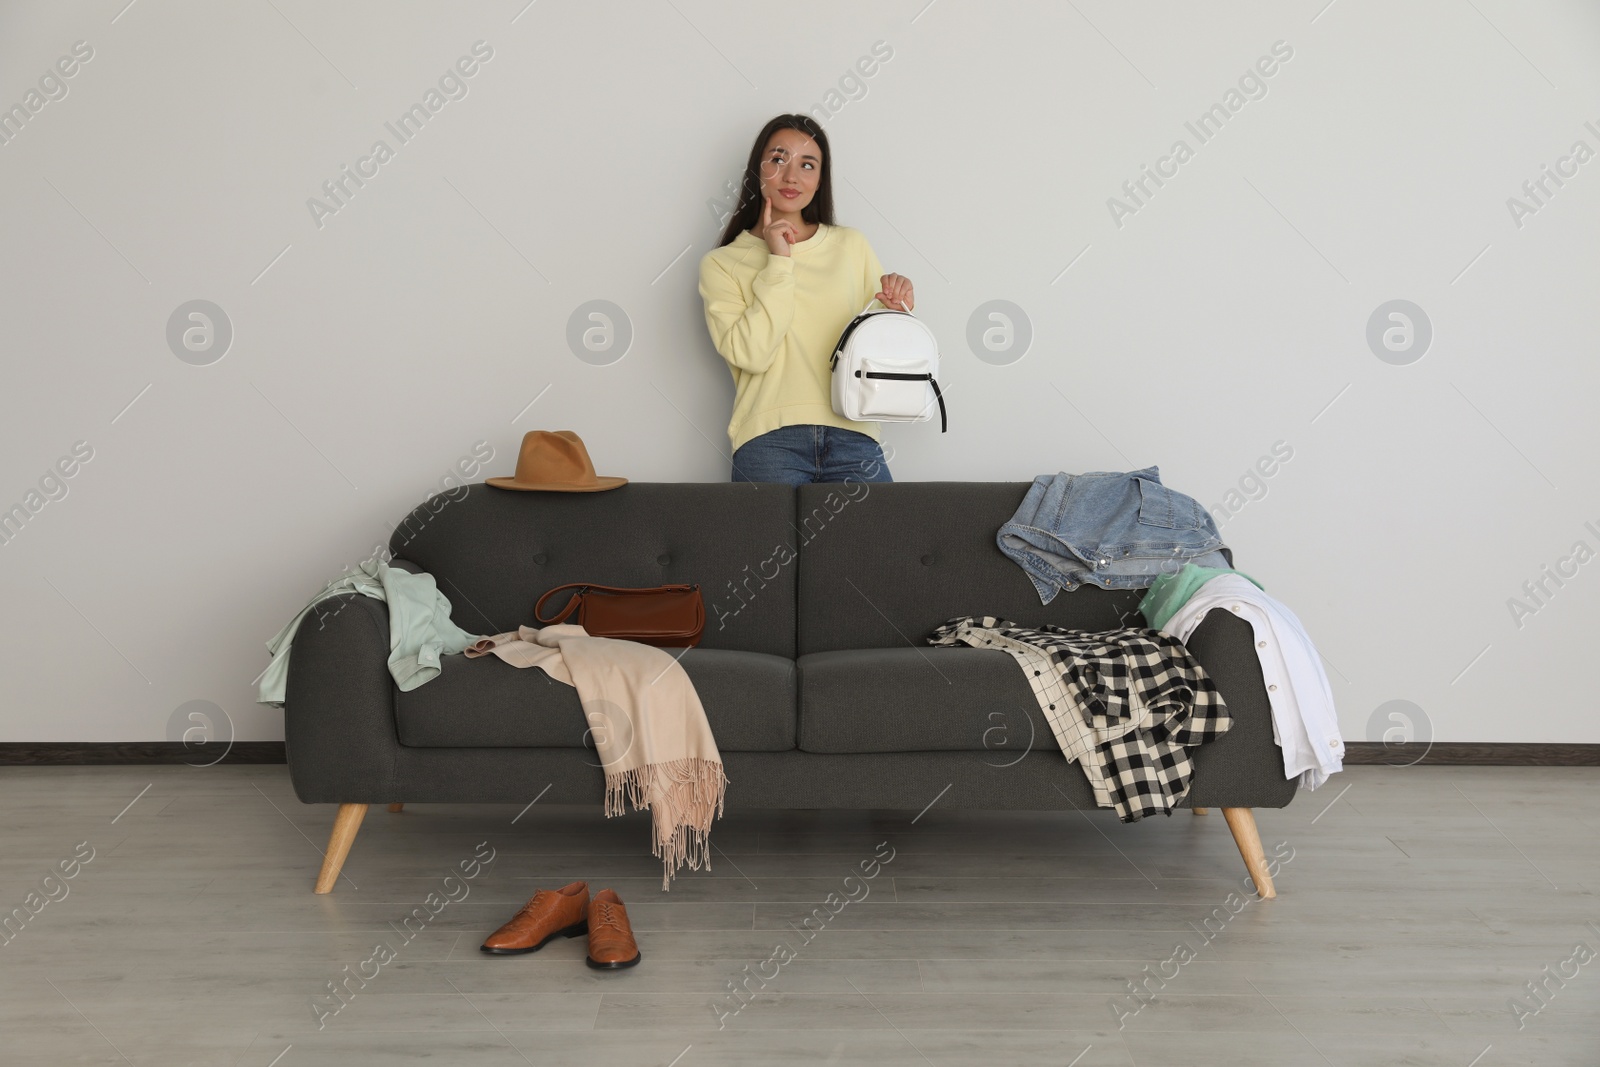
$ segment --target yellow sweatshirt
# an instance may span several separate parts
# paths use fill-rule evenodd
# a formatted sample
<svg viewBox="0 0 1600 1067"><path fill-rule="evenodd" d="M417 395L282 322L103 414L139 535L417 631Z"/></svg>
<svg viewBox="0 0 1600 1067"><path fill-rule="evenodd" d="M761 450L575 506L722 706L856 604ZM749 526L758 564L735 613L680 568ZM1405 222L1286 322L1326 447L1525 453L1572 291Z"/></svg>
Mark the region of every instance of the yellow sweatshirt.
<svg viewBox="0 0 1600 1067"><path fill-rule="evenodd" d="M788 257L771 254L765 242L745 230L731 242L707 253L700 262L699 291L704 302L707 326L716 349L728 363L735 382L735 395L728 433L734 450L756 436L784 426L821 424L855 430L881 441L878 423L849 420L832 411L829 359L842 329L875 298L884 271L864 235L851 227L820 225L813 236L792 246Z"/></svg>

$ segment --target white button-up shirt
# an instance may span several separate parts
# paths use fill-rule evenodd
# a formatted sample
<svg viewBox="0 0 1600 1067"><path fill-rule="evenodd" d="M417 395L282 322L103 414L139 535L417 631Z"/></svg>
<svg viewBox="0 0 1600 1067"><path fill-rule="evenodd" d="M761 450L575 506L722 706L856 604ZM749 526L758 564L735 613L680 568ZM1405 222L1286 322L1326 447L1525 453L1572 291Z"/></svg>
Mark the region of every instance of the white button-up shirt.
<svg viewBox="0 0 1600 1067"><path fill-rule="evenodd" d="M1256 640L1256 649L1272 712L1275 740L1282 750L1286 778L1299 777L1301 786L1311 791L1324 783L1329 775L1342 770L1343 746L1329 683L1315 648L1295 613L1245 578L1228 573L1207 580L1162 628L1185 642L1211 609L1227 609L1251 624Z"/></svg>

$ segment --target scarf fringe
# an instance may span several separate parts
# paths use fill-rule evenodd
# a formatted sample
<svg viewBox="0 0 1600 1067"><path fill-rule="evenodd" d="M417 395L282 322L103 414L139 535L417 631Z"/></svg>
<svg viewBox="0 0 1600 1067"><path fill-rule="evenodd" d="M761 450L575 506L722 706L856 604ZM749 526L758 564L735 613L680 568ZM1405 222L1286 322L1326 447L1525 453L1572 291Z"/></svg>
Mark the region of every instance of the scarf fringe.
<svg viewBox="0 0 1600 1067"><path fill-rule="evenodd" d="M698 757L688 757L606 774L605 817L624 815L630 802L636 810L652 809L654 827L652 853L663 860L663 891L670 891L670 882L676 870L687 864L691 869L711 869L710 829L713 818L722 817L727 780L722 762Z"/></svg>

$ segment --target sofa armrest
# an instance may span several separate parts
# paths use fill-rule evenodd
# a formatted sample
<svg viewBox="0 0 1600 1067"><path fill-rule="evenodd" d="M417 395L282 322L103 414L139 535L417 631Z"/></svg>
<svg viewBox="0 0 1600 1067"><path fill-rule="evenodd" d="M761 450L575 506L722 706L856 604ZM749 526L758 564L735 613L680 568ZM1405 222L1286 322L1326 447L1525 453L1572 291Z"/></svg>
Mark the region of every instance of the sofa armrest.
<svg viewBox="0 0 1600 1067"><path fill-rule="evenodd" d="M375 803L402 800L397 768L399 753L395 713L395 685L388 669L389 629L387 604L353 592L322 601L304 618L292 642L284 704L286 748L292 783L299 800L308 803Z"/></svg>
<svg viewBox="0 0 1600 1067"><path fill-rule="evenodd" d="M1186 641L1188 649L1215 683L1234 721L1227 734L1194 748L1195 771L1186 804L1196 807L1285 807L1293 799L1298 783L1284 777L1282 750L1274 739L1272 715L1250 624L1227 610L1211 610Z"/></svg>

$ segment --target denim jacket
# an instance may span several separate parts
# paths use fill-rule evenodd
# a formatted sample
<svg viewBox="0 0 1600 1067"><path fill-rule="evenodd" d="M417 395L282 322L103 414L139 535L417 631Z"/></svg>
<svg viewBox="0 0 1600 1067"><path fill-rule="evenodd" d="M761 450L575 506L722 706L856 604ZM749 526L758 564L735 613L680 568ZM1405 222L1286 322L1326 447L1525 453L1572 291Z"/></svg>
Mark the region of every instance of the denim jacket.
<svg viewBox="0 0 1600 1067"><path fill-rule="evenodd" d="M1059 590L1072 591L1084 582L1108 589L1146 589L1159 574L1176 572L1185 564L1232 568L1232 556L1209 513L1192 498L1162 486L1156 465L1138 471L1043 475L1035 478L1018 510L996 535L1000 550L1024 569L1047 605Z"/></svg>

